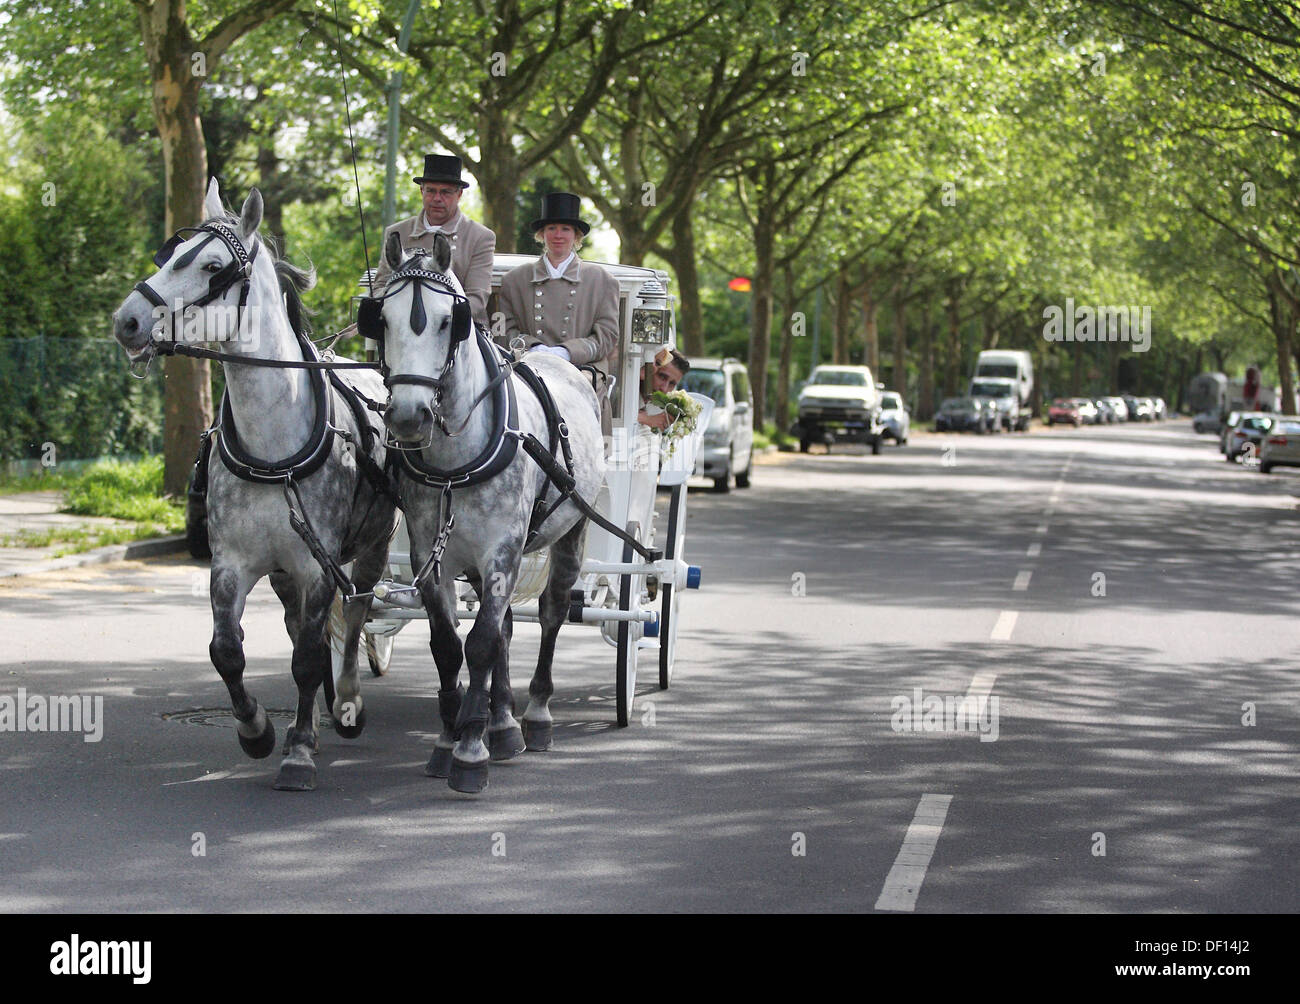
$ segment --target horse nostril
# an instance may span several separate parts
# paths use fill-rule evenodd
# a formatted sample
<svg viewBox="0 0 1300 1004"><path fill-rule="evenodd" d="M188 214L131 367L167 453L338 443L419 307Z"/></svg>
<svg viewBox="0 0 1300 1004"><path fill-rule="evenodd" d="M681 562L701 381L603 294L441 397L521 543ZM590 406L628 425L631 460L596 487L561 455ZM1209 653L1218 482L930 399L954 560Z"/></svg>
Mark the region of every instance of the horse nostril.
<svg viewBox="0 0 1300 1004"><path fill-rule="evenodd" d="M134 334L139 328L139 324L134 316L119 319L119 329L126 334Z"/></svg>

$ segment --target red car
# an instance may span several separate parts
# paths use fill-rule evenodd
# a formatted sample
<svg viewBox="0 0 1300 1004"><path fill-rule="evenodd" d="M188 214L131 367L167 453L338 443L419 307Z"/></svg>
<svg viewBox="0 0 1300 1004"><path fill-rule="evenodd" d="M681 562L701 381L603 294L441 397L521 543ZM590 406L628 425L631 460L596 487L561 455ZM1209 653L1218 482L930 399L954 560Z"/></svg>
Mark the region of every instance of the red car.
<svg viewBox="0 0 1300 1004"><path fill-rule="evenodd" d="M1048 412L1048 425L1059 423L1067 423L1079 427L1083 423L1078 403L1071 399L1056 399L1050 406Z"/></svg>

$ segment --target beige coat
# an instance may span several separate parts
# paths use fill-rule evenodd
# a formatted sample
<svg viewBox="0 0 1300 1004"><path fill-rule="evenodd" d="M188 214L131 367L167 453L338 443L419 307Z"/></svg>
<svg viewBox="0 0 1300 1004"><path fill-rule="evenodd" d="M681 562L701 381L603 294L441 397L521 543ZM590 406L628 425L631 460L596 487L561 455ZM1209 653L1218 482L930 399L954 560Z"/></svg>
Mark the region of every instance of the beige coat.
<svg viewBox="0 0 1300 1004"><path fill-rule="evenodd" d="M496 240L495 234L491 230L467 217L459 211L441 230L450 238L452 253L452 271L460 281L470 302L474 320L479 326L488 327L487 304L491 289L491 278ZM422 213L396 223L386 229L380 247L380 262L374 281L375 294L380 294L386 287L392 271L382 253L382 249L390 233L398 233L403 248L420 247L427 251L432 251L434 232L427 229L417 237L413 234L417 225L424 226Z"/></svg>
<svg viewBox="0 0 1300 1004"><path fill-rule="evenodd" d="M514 269L503 277L498 296L498 306L504 317L504 341L507 345L517 335L522 335L527 348L537 344L561 345L568 350L574 365L593 364L607 375L614 363L619 341L619 287L616 279L599 265L583 262L575 256L561 277L552 279L542 258Z"/></svg>

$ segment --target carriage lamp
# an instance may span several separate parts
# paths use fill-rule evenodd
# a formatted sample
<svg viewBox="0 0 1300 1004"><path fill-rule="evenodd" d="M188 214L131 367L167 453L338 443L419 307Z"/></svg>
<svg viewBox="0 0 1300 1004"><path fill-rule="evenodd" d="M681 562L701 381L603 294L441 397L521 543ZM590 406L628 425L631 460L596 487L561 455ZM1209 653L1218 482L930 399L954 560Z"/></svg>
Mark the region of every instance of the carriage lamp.
<svg viewBox="0 0 1300 1004"><path fill-rule="evenodd" d="M632 324L631 339L634 344L647 344L660 345L665 344L670 340L671 322L668 309L634 308L632 316Z"/></svg>

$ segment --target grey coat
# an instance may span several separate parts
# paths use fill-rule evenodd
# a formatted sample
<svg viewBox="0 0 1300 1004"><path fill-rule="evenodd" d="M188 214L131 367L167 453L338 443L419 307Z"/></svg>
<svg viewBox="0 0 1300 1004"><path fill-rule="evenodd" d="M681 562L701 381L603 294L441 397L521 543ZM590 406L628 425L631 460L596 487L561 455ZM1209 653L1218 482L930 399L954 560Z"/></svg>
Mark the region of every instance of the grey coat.
<svg viewBox="0 0 1300 1004"><path fill-rule="evenodd" d="M488 228L470 219L459 211L442 230L450 240L452 252L451 269L461 283L470 302L474 320L480 327L487 327L487 304L491 289L491 278L496 240L495 234ZM381 247L385 246L390 233L397 233L404 248L418 247L432 252L435 230L425 230L419 237L413 236L417 225L423 226L422 212L411 218L397 222L386 229ZM385 289L392 271L382 255L374 281L375 294L379 294Z"/></svg>
<svg viewBox="0 0 1300 1004"><path fill-rule="evenodd" d="M551 278L542 257L534 262L519 267L504 275L498 295L498 305L504 316L504 339L507 344L517 335L523 336L526 347L540 344L566 347L574 365L592 364L608 375L619 343L619 288L616 278L597 265L574 258L560 279Z"/></svg>

